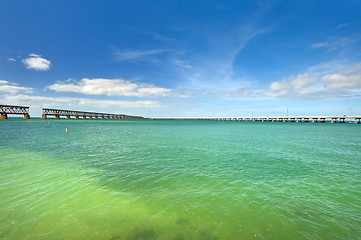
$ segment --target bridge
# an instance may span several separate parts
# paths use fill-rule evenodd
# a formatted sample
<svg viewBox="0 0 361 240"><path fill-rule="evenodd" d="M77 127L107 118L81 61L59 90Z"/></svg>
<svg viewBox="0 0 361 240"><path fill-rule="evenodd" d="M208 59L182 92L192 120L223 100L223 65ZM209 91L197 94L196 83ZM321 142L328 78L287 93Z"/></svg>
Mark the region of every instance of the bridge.
<svg viewBox="0 0 361 240"><path fill-rule="evenodd" d="M107 113L89 112L79 111L69 110L57 109L43 108L42 110L42 114L41 119L47 119L48 116L53 116L56 118L54 119L59 119L63 116L67 119L71 119L72 116L76 119L82 118L83 119L113 119L144 119L143 117L139 116L134 116L122 114L111 114Z"/></svg>
<svg viewBox="0 0 361 240"><path fill-rule="evenodd" d="M258 122L256 121L263 122L309 122L318 123L316 122L324 123L328 122L333 123L344 123L348 122L350 123L361 124L361 116L300 116L296 117L230 117L226 118L222 117L204 118L150 118L156 120L194 120L217 121L235 121Z"/></svg>
<svg viewBox="0 0 361 240"><path fill-rule="evenodd" d="M224 117L202 118L145 118L140 116L136 116L121 114L115 114L92 112L79 111L59 109L43 108L42 111L42 115L41 119L47 119L48 116L54 116L56 120L64 116L67 120L74 116L75 120L80 118L85 119L142 119L165 120L196 120L219 121L243 121L250 122L248 121L257 122L257 121L264 122L309 122L318 123L316 122L324 123L328 122L335 123L344 123L348 122L350 123L361 124L361 116L305 116L283 117L285 116L277 117ZM24 115L23 119L30 119L29 107L25 106L0 105L0 119L8 119L8 114L17 114Z"/></svg>
<svg viewBox="0 0 361 240"><path fill-rule="evenodd" d="M26 106L22 106L4 105L0 105L0 119L8 119L8 114L23 115L23 118L26 119L30 119L29 109L30 108Z"/></svg>

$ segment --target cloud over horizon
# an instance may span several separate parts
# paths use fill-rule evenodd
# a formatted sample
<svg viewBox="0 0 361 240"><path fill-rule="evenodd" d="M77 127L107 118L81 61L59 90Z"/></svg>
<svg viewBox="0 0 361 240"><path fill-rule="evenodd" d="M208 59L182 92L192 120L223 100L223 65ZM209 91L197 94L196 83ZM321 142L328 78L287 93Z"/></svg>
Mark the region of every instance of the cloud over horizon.
<svg viewBox="0 0 361 240"><path fill-rule="evenodd" d="M33 88L25 87L21 87L17 85L19 84L9 82L4 80L0 80L0 92L8 93L11 94L15 94L20 92L27 93L31 93L35 90Z"/></svg>
<svg viewBox="0 0 361 240"><path fill-rule="evenodd" d="M261 92L262 96L277 98L302 99L340 98L341 97L348 98L357 96L361 96L361 62L351 67L332 72L317 74L305 73L297 75L296 77L292 76L279 81L275 81L268 85L268 89Z"/></svg>
<svg viewBox="0 0 361 240"><path fill-rule="evenodd" d="M165 105L158 101L147 100L133 101L111 100L102 100L85 98L63 97L56 97L36 96L21 94L16 95L4 95L2 99L5 103L18 104L35 105L45 107L62 107L60 108L69 107L84 107L107 108L159 108Z"/></svg>
<svg viewBox="0 0 361 240"><path fill-rule="evenodd" d="M59 92L68 92L79 93L87 95L98 95L115 96L138 97L182 97L182 95L178 95L171 90L167 88L157 87L151 84L131 82L126 80L120 79L110 79L96 78L92 79L84 78L81 80L73 83L60 81L45 88Z"/></svg>

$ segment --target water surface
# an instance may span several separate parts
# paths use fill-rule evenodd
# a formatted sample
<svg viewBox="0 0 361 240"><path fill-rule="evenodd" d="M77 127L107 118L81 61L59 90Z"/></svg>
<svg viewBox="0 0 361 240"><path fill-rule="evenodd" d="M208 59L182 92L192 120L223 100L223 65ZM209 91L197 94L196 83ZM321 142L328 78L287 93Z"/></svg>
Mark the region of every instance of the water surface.
<svg viewBox="0 0 361 240"><path fill-rule="evenodd" d="M356 124L284 123L153 120L71 120L10 119L0 121L0 239L178 239L358 239L361 233L361 126ZM69 133L64 133L67 126Z"/></svg>

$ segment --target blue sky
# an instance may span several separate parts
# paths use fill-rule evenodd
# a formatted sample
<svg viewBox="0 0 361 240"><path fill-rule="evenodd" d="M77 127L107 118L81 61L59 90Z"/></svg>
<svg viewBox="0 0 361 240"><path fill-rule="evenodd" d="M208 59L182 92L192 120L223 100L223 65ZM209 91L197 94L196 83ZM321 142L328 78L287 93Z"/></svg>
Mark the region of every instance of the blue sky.
<svg viewBox="0 0 361 240"><path fill-rule="evenodd" d="M351 106L353 115L361 115L361 1L159 1L89 1L5 0L0 2L0 104L28 105L32 116L40 116L42 107L141 115L147 117L217 117L284 116L289 110L289 116L308 115L348 115Z"/></svg>

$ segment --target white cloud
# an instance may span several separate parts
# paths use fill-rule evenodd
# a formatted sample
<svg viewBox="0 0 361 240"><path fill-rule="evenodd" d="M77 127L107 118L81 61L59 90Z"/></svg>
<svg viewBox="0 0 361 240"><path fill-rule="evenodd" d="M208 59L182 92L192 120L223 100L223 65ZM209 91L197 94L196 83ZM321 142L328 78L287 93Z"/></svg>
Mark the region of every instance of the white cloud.
<svg viewBox="0 0 361 240"><path fill-rule="evenodd" d="M22 61L28 69L33 69L39 71L44 71L49 70L51 63L50 61L46 59L41 57L41 55L33 54L29 54L29 58L23 59Z"/></svg>
<svg viewBox="0 0 361 240"><path fill-rule="evenodd" d="M28 94L34 92L34 89L25 87L21 87L16 84L3 80L0 80L0 101L2 104L31 106L31 111L37 115L41 115L41 108L45 107L81 110L88 111L97 111L113 113L121 113L133 115L144 115L145 109L162 108L167 107L167 104L159 101L149 100L130 101L113 99L109 100L87 98L67 97L53 97L34 95Z"/></svg>
<svg viewBox="0 0 361 240"><path fill-rule="evenodd" d="M361 97L361 62L351 67L344 67L347 65L341 65L332 63L321 67L308 68L313 70L312 72L308 72L285 78L279 81L272 82L265 88L260 86L244 85L237 91L213 90L203 91L203 95L214 95L220 98L227 98L258 99L263 97L279 99L319 99L342 98ZM331 71L331 66L337 66L336 70ZM317 73L317 69L322 71Z"/></svg>
<svg viewBox="0 0 361 240"><path fill-rule="evenodd" d="M180 97L184 97L175 93L170 89L165 88L157 87L153 85L144 83L136 83L128 81L121 79L104 79L100 78L94 79L83 78L81 81L73 83L65 82L58 82L46 88L59 92L71 92L92 95L122 96L133 97L173 97L177 96Z"/></svg>
<svg viewBox="0 0 361 240"><path fill-rule="evenodd" d="M352 68L350 69L346 69L342 71L334 73L327 74L322 77L322 79L326 88L331 89L350 89L361 88L361 63L359 63Z"/></svg>
<svg viewBox="0 0 361 240"><path fill-rule="evenodd" d="M290 77L281 81L272 82L268 87L268 89L261 92L261 95L274 98L306 99L323 98L352 97L357 96L361 96L361 62L352 67L337 71L325 73L315 74L306 73L300 74L296 77Z"/></svg>
<svg viewBox="0 0 361 240"><path fill-rule="evenodd" d="M27 93L31 93L35 90L33 88L23 87L19 87L18 84L14 83L10 83L10 82L4 80L0 80L0 92L4 93L15 94L20 92Z"/></svg>
<svg viewBox="0 0 361 240"><path fill-rule="evenodd" d="M8 61L11 62L16 62L16 59L12 58L8 58Z"/></svg>
<svg viewBox="0 0 361 240"><path fill-rule="evenodd" d="M281 81L277 81L270 84L268 91L261 93L265 96L274 97L289 97L298 98L304 96L309 96L315 94L314 88L312 89L318 81L317 76L311 75L306 73L304 74L300 74L295 77L293 76L290 77Z"/></svg>

